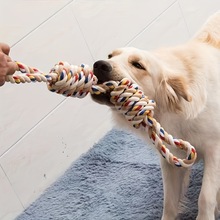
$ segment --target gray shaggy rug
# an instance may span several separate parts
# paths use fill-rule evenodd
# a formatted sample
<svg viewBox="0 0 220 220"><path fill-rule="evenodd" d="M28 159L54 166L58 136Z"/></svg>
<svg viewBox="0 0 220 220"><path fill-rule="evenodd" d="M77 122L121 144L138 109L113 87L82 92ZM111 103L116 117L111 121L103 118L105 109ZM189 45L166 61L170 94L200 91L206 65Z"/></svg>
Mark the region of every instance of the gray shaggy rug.
<svg viewBox="0 0 220 220"><path fill-rule="evenodd" d="M135 136L127 132L119 130L113 129L91 149L77 160L72 165L66 172L17 218L17 220L119 220L159 220L162 214L163 196L162 180L159 162L159 157L155 150L150 148L141 140ZM198 194L201 186L202 168L202 164L197 164L193 166L193 179L191 179L190 186L187 196L189 200L188 207L180 217L183 220L191 220L196 219Z"/></svg>

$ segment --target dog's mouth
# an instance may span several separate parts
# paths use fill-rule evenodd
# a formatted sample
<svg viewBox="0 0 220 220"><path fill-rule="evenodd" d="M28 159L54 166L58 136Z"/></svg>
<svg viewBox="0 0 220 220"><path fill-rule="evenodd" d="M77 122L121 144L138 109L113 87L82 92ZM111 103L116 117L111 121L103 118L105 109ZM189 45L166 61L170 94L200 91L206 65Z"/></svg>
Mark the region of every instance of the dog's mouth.
<svg viewBox="0 0 220 220"><path fill-rule="evenodd" d="M92 99L98 103L101 104L106 105L112 107L113 107L113 105L110 100L111 98L110 92L106 92L108 93L103 93L98 95L94 94L91 95Z"/></svg>
<svg viewBox="0 0 220 220"><path fill-rule="evenodd" d="M95 76L96 76L98 80L97 84L102 84L102 86L108 84L112 84L108 81L114 81L119 82L124 79L123 75L121 74L116 73L116 72L110 62L102 60L98 60L100 61L95 62L93 66L93 72ZM92 99L97 102L101 104L107 105L111 107L113 107L115 102L115 98L112 97L111 94L112 90L111 89L107 89L105 93L98 94L92 94ZM133 82L132 83L136 84L134 80L132 79L128 79ZM113 102L113 103L111 102L112 100Z"/></svg>
<svg viewBox="0 0 220 220"><path fill-rule="evenodd" d="M112 102L113 99L112 98L111 92L114 90L115 86L116 85L118 85L116 82L113 83L116 83L115 85L113 84L112 83L114 81L110 80L106 81L107 82L101 81L98 80L97 85L99 87L101 87L101 91L102 91L102 88L104 92L98 92L96 95L96 92L92 93L91 96L93 100L100 104L102 104L112 107L115 105ZM111 82L109 81L113 81L112 82ZM99 88L98 90L100 91Z"/></svg>

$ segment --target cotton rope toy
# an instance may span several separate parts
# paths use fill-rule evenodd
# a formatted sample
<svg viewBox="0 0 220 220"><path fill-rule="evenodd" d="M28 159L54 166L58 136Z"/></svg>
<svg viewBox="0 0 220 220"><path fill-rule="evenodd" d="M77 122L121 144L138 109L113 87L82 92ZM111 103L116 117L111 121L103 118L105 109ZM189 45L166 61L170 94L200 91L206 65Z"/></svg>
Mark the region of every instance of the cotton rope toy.
<svg viewBox="0 0 220 220"><path fill-rule="evenodd" d="M110 100L115 106L118 111L122 113L129 122L136 128L142 127L148 130L149 136L159 152L170 164L179 167L183 167L187 168L194 164L197 156L196 150L189 142L173 138L172 135L168 134L153 117L153 111L156 105L156 104L153 100L149 100L139 88L137 84L132 84L131 81L125 78L119 82L113 81L109 81L102 84L97 84L98 80L88 65L81 64L81 66L71 65L66 62L60 62L54 66L48 74L42 72L35 68L31 68L17 61L17 70L20 71L6 77L6 81L13 83L37 82L46 82L49 90L56 93L74 97L83 98L89 93L98 95L107 93L110 94ZM178 158L171 153L164 143L176 148L186 151L186 158L182 159Z"/></svg>

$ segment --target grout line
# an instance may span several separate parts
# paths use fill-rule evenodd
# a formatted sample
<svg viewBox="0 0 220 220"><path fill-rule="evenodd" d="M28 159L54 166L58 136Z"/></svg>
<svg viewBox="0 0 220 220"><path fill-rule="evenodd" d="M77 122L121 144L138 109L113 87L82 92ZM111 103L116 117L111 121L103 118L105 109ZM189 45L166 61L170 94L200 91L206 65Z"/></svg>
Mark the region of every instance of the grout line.
<svg viewBox="0 0 220 220"><path fill-rule="evenodd" d="M4 169L2 165L1 164L0 162L0 167L2 170L4 174L10 185L18 200L24 210L25 210L25 208L22 202L19 197L19 196L15 190L10 180L10 179Z"/></svg>
<svg viewBox="0 0 220 220"><path fill-rule="evenodd" d="M125 44L125 46L129 46L129 44L130 44L136 39L149 27L162 15L174 5L179 0L176 0L163 11L157 16L146 26L136 35L129 41Z"/></svg>
<svg viewBox="0 0 220 220"><path fill-rule="evenodd" d="M74 9L73 11L73 14L74 18L78 25L80 31L85 42L87 48L91 56L93 61L95 61L95 59L90 48L85 36L79 22L74 13Z"/></svg>
<svg viewBox="0 0 220 220"><path fill-rule="evenodd" d="M67 101L67 98L66 98L63 100L55 107L41 119L34 125L24 134L4 152L0 155L0 159L13 148L19 143L27 136L37 127L50 116L54 112L62 105Z"/></svg>
<svg viewBox="0 0 220 220"><path fill-rule="evenodd" d="M191 35L190 32L189 28L184 15L182 8L180 4L179 0L178 1L178 5L182 16L187 30L188 32L188 37L190 38Z"/></svg>
<svg viewBox="0 0 220 220"><path fill-rule="evenodd" d="M12 48L13 47L23 40L27 37L33 32L48 21L54 16L69 5L70 4L76 0L71 0L68 2L63 6L51 15L45 20L38 25L33 29L26 34L22 37L16 42L10 46Z"/></svg>

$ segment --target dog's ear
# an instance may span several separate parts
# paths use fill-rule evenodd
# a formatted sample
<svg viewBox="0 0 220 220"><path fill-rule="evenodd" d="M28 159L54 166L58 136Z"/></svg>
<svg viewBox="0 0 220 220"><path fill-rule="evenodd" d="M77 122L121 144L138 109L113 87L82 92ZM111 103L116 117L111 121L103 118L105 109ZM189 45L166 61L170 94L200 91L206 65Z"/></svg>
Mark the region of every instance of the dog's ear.
<svg viewBox="0 0 220 220"><path fill-rule="evenodd" d="M169 78L167 81L167 85L168 83L169 87L171 87L178 97L182 97L183 98L187 101L190 102L192 101L192 97L191 96L188 92L187 84L186 83L184 79L185 78L177 77L172 77L174 78Z"/></svg>
<svg viewBox="0 0 220 220"><path fill-rule="evenodd" d="M165 105L168 109L172 110L176 110L181 111L181 104L182 98L189 102L192 101L192 98L188 91L187 85L184 78L182 77L177 77L173 76L175 77L170 77L167 79L164 78L162 79L157 92L157 98L162 102L161 104ZM160 95L161 97L158 96Z"/></svg>

